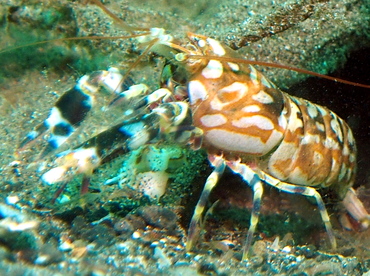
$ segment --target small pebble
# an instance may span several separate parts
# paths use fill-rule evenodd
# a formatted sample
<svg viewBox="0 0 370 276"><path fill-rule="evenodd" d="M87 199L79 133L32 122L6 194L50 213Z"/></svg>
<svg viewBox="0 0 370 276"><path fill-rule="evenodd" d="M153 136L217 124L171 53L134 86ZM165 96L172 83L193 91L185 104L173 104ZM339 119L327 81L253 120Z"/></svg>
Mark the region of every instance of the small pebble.
<svg viewBox="0 0 370 276"><path fill-rule="evenodd" d="M15 204L19 201L19 197L17 196L8 196L6 199L6 203L10 205L14 205Z"/></svg>
<svg viewBox="0 0 370 276"><path fill-rule="evenodd" d="M135 239L139 239L141 236L140 232L136 231L132 234L132 238Z"/></svg>

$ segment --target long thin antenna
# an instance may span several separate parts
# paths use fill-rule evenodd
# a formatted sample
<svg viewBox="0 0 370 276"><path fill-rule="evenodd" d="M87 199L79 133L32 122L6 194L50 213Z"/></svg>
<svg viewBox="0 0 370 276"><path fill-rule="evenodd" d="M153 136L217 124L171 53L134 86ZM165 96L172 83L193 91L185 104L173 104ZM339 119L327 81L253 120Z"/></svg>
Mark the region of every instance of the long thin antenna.
<svg viewBox="0 0 370 276"><path fill-rule="evenodd" d="M152 34L150 32L146 32L148 33L134 34L127 36L95 36L75 37L59 38L48 40L31 43L7 48L5 49L0 50L0 54L6 52L26 47L34 46L49 43L61 41L83 40L104 40L123 39L127 39L132 38L139 37Z"/></svg>
<svg viewBox="0 0 370 276"><path fill-rule="evenodd" d="M141 28L133 27L129 25L120 18L113 13L103 4L98 0L90 0L91 2L99 7L110 17L114 20L114 22L121 26L123 29L124 30L132 34L134 34L134 31L145 31L149 29L145 28Z"/></svg>
<svg viewBox="0 0 370 276"><path fill-rule="evenodd" d="M98 0L89 0L100 8L108 15L118 24L126 31L132 34L133 34L135 30L134 28L130 26L117 16L108 9Z"/></svg>
<svg viewBox="0 0 370 276"><path fill-rule="evenodd" d="M135 68L140 61L150 50L153 46L158 40L159 39L153 39L149 44L145 50L137 57L134 63L132 63L126 71L122 78L122 79L118 85L117 88L122 84L129 75L131 72L133 68Z"/></svg>
<svg viewBox="0 0 370 276"><path fill-rule="evenodd" d="M191 59L199 59L216 60L230 62L249 64L255 65L259 65L269 67L284 69L293 71L314 76L330 80L336 82L342 83L354 86L366 88L370 89L370 85L363 84L355 82L348 81L343 79L329 76L318 73L308 70L290 66L281 64L251 60L236 58L217 56L210 56L194 55L190 55L186 58Z"/></svg>

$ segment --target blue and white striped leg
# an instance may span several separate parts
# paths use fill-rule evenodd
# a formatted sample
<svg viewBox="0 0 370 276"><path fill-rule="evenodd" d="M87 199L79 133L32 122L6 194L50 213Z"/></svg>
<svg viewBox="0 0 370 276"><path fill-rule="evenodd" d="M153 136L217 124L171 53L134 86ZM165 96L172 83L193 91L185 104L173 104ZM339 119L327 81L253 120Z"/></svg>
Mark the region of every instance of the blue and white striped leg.
<svg viewBox="0 0 370 276"><path fill-rule="evenodd" d="M79 127L93 107L95 97L100 91L103 88L110 93L120 93L126 89L129 81L123 81L121 72L116 68L109 68L109 71L97 71L85 76L81 77L73 88L64 93L58 100L50 111L48 118L34 130L28 133L25 139L20 144L18 151L22 151L25 147L45 133L49 131L50 135L47 140L48 144L39 157L40 160L51 152L60 147L76 130Z"/></svg>
<svg viewBox="0 0 370 276"><path fill-rule="evenodd" d="M202 224L202 216L207 202L210 194L213 189L216 185L223 173L225 168L225 163L224 159L220 156L210 155L210 161L214 167L214 171L211 173L207 179L201 195L199 200L195 208L189 227L186 248L187 251L191 251L199 236Z"/></svg>
<svg viewBox="0 0 370 276"><path fill-rule="evenodd" d="M101 165L105 158L109 157L113 152L119 149L120 153L124 154L136 149L141 146L155 141L163 135L168 135L181 129L181 123L186 123L191 115L187 103L179 102L162 104L159 108L153 109L151 113L138 116L125 121L103 132L92 138L73 150L60 153L56 162L59 166L56 167L43 174L42 180L48 184L67 181L76 174L83 174L87 176L91 175L96 168Z"/></svg>
<svg viewBox="0 0 370 276"><path fill-rule="evenodd" d="M250 226L248 230L247 237L244 245L243 252L243 260L248 259L250 249L252 244L253 238L259 219L261 203L263 192L263 184L259 176L248 166L246 164L240 163L240 159L236 161L231 161L227 162L228 167L230 167L234 172L239 174L248 184L252 188L253 192L253 204L250 221Z"/></svg>
<svg viewBox="0 0 370 276"><path fill-rule="evenodd" d="M336 249L337 247L336 239L333 230L328 213L327 212L326 208L321 196L316 189L312 187L296 185L284 182L281 181L274 177L262 172L262 175L264 182L281 190L290 193L295 194L299 194L315 198L320 214L325 226L329 239L332 249Z"/></svg>

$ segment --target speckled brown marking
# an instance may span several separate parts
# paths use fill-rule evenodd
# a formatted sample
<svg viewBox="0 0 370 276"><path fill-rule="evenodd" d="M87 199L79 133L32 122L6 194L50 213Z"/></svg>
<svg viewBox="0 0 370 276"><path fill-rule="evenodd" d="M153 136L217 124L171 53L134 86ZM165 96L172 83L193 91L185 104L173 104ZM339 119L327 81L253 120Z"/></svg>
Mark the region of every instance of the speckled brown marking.
<svg viewBox="0 0 370 276"><path fill-rule="evenodd" d="M328 187L337 195L339 200L345 198L347 208L357 220L370 222L369 216L366 211L356 212L362 206L351 188L356 170L356 148L352 133L347 124L328 109L289 95L281 91L252 66L243 61L237 54L216 40L204 36L188 33L189 43L184 47L177 44L172 37L159 28L152 28L144 35L138 35L138 42L149 45L144 53L150 50L166 57L176 66L180 67L177 76L163 81L165 93L160 89L138 101L141 107L149 107L150 103L159 103L158 107L123 122L91 139L78 148L67 154L63 165L50 170L42 178L50 184L61 181L65 181L67 176L77 173L91 174L102 158L117 146L123 147L127 151L132 150L170 134L179 142L191 142L196 147L201 146L208 151L211 164L216 168L208 178L190 224L187 249L191 250L197 236L203 211L210 193L227 166L242 177L253 191L253 208L244 251L244 258L247 257L258 221L261 200L263 193L263 184L267 184L286 192L304 195L315 199L330 240L332 247L336 248L336 242L328 214L318 189ZM188 92L189 101L167 102L171 93L177 95L175 89L180 89ZM117 86L108 85L112 93L117 92ZM34 139L38 133L32 132L28 140ZM97 83L100 87L107 84L104 80ZM95 81L94 74L85 76ZM83 87L89 91L95 85ZM61 127L57 135L66 129ZM118 74L121 79L125 75Z"/></svg>
<svg viewBox="0 0 370 276"><path fill-rule="evenodd" d="M231 169L242 176L255 192L253 204L254 208L243 257L248 254L255 226L258 221L258 207L263 191L258 178L266 183L287 192L301 194L315 198L333 248L337 247L328 215L320 195L316 190L328 186L335 192L339 199L343 199L353 184L356 167L356 149L351 131L345 122L328 109L305 100L291 96L281 91L252 66L241 63L236 66L220 59L216 66L213 65L215 59L203 59L196 62L197 70L193 69L194 63L185 63L190 73L189 82L198 82L208 95L202 100L190 101L195 126L201 129L203 134L203 146L211 153L223 153L223 158ZM220 50L221 45L217 43L217 53L213 51L213 45L203 36L189 34L189 38L197 50L196 54L215 56L219 55L235 57L233 52L224 45L224 50ZM192 218L189 237L193 237L193 228L201 218L199 213ZM198 88L193 90L192 84L189 88L189 95L199 95ZM210 119L213 115L216 120L213 124ZM220 125L218 118L223 118ZM253 168L247 164L253 164ZM192 239L189 244L193 245Z"/></svg>

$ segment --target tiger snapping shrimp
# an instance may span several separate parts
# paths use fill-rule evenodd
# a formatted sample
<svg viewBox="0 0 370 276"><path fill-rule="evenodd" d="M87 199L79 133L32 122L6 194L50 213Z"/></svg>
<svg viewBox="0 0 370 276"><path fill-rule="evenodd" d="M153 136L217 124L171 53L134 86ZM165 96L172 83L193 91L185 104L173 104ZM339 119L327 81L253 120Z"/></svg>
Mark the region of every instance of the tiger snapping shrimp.
<svg viewBox="0 0 370 276"><path fill-rule="evenodd" d="M71 135L75 133L93 106L93 99L102 89L116 95L120 104L136 102L125 111L129 118L90 139L75 149L58 154L55 167L42 175L42 180L49 184L67 181L76 174L82 173L88 178L107 156L119 147L128 152L161 139L171 139L185 145L190 144L194 149L203 148L208 152L210 162L214 168L206 182L190 223L186 247L189 252L194 248L209 194L215 186L226 167L240 175L253 192L253 203L252 214L242 256L247 259L258 221L264 184L270 185L282 191L314 198L318 207L332 247L336 248L336 241L325 205L319 192L321 188L330 188L344 204L351 215L367 227L369 216L352 188L356 169L356 145L351 131L347 124L329 109L284 93L256 69L230 48L214 39L192 33L187 34L187 43L181 44L159 27L146 30L141 29L136 38L139 43L147 45L146 52L151 51L168 59L166 69L172 67L170 76L164 75L160 89L150 92L144 84L131 85L125 81L127 74L114 67L83 76L74 87L62 95L50 112L49 117L21 142L20 151L36 139L49 132L48 145L41 154L41 158L51 153L65 143ZM154 103L158 106L149 108Z"/></svg>

